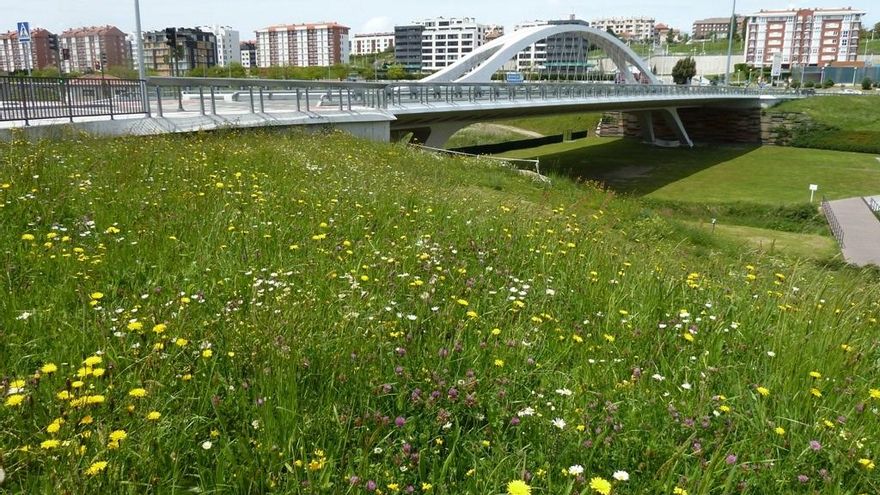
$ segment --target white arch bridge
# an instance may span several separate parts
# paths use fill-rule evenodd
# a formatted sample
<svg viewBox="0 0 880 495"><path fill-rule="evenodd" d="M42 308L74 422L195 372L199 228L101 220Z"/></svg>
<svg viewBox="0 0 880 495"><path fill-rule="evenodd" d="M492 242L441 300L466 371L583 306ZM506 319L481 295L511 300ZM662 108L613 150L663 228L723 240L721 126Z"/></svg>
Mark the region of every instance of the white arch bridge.
<svg viewBox="0 0 880 495"><path fill-rule="evenodd" d="M340 82L251 79L154 77L144 81L128 81L124 84L101 83L101 91L84 92L74 85L53 78L30 83L30 90L18 79L14 87L0 83L0 101L4 94L34 96L27 104L0 109L0 122L52 119L64 122L87 117L93 122L80 122L87 131L107 134L183 132L232 127L283 126L339 126L376 139L389 139L392 135L412 132L415 138L430 146L441 147L456 131L472 123L516 117L619 110L636 115L644 140L655 143L655 119L660 118L683 146L694 145L678 113L678 109L709 108L715 117L729 110L759 109L783 100L807 96L810 92L736 87L661 85L646 63L620 41L606 32L576 24L557 24L524 29L489 42L443 70L417 82ZM492 76L523 49L537 41L559 35L582 36L613 60L623 83L533 82L514 84L490 81ZM139 117L94 123L96 116L120 116L121 110ZM57 96L39 101L44 93ZM714 129L725 123L710 121Z"/></svg>

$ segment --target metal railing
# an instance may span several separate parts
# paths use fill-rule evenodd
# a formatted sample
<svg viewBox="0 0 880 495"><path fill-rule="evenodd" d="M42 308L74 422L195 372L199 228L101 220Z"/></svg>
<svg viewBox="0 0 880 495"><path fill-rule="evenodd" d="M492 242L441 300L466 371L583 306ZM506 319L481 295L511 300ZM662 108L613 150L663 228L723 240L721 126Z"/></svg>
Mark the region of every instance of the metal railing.
<svg viewBox="0 0 880 495"><path fill-rule="evenodd" d="M845 248L844 231L827 199L823 196L821 205L822 211L828 222L834 236L837 240L841 248Z"/></svg>
<svg viewBox="0 0 880 495"><path fill-rule="evenodd" d="M591 83L557 83L547 82L512 84L504 83L341 82L250 79L153 77L145 81L109 79L75 79L2 77L0 81L0 120L25 120L67 118L129 114L163 115L176 111L197 111L202 115L229 112L313 112L325 110L350 111L356 108L381 109L393 112L415 107L445 104L499 104L503 102L558 101L601 99L670 99L752 98L767 95L781 97L801 97L809 94L808 90L782 90L767 88Z"/></svg>
<svg viewBox="0 0 880 495"><path fill-rule="evenodd" d="M113 79L88 79L9 77L0 77L0 121L24 121L27 126L31 120L46 119L69 119L72 123L75 117L110 116L130 114L149 114L149 109L145 97L146 84L142 81Z"/></svg>
<svg viewBox="0 0 880 495"><path fill-rule="evenodd" d="M868 205L872 212L876 214L880 214L880 203L876 198L872 197L870 198L865 198L865 199L868 204Z"/></svg>

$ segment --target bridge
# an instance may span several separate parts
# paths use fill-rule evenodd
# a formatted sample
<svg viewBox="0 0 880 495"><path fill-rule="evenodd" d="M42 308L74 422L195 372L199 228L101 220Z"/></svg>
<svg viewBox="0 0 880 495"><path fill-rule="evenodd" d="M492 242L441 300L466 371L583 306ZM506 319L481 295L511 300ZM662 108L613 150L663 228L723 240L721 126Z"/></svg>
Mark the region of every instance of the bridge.
<svg viewBox="0 0 880 495"><path fill-rule="evenodd" d="M418 82L335 82L250 79L152 77L145 81L0 78L0 128L29 127L31 123L70 124L79 129L96 134L150 134L204 130L233 127L284 126L338 127L368 138L382 140L411 133L414 139L430 146L441 147L453 133L472 123L503 118L603 111L625 111L635 119L640 134L647 142L659 142L658 129L685 147L694 144L679 113L680 109L708 109L712 118L742 111L758 111L783 99L804 97L805 92L713 86L661 85L645 63L624 44L606 32L575 24L530 27L496 39L442 70ZM558 34L580 35L602 49L617 64L620 83L538 82L511 84L490 80L508 61L531 43ZM57 125L31 127L24 132L38 136L60 131Z"/></svg>

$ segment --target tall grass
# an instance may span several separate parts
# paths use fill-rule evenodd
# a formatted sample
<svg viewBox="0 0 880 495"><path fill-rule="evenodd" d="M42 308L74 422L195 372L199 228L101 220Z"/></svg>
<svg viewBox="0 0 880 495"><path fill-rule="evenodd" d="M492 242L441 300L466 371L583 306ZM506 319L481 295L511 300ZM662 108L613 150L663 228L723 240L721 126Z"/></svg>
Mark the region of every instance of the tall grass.
<svg viewBox="0 0 880 495"><path fill-rule="evenodd" d="M0 368L4 398L0 408L0 489L16 493L493 493L524 493L520 480L535 493L585 493L609 480L615 493L788 493L875 493L879 389L877 336L880 294L875 275L848 269L823 270L754 253L717 249L712 240L684 241L677 228L631 201L556 177L552 186L534 183L492 162L444 158L337 134L223 133L210 135L2 144L0 192L4 298L0 299Z"/></svg>

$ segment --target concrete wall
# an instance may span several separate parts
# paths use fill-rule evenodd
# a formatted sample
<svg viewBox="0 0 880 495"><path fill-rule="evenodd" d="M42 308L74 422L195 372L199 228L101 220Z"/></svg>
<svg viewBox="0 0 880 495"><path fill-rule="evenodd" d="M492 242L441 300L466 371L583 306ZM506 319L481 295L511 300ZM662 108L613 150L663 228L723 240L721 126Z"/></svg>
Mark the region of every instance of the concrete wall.
<svg viewBox="0 0 880 495"><path fill-rule="evenodd" d="M727 55L709 56L694 56L698 76L724 74L726 69ZM687 57L682 55L680 56L654 56L646 59L649 66L657 69L658 76L670 76L669 80L671 80L672 69L678 61ZM614 71L615 67L613 63L610 59L599 59L599 67L605 71ZM741 54L734 54L731 58L731 72L733 72L735 64L741 63L745 63L745 57Z"/></svg>
<svg viewBox="0 0 880 495"><path fill-rule="evenodd" d="M697 144L716 143L739 144L762 144L762 110L758 108L729 108L707 107L705 108L682 108L677 111L691 139ZM613 137L642 138L644 134L637 114L626 112L607 112L597 130L597 134L604 137ZM655 112L653 116L654 133L659 140L674 141L678 138L673 130L659 113Z"/></svg>

